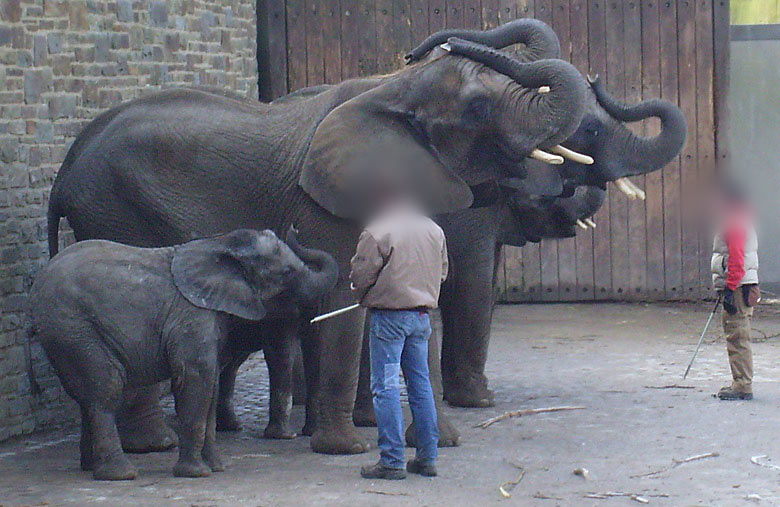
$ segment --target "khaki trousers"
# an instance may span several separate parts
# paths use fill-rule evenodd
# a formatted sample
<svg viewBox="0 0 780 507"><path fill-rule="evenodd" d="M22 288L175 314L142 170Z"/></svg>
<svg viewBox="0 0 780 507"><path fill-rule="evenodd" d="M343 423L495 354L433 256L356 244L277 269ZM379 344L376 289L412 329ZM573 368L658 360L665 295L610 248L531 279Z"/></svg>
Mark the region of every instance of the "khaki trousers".
<svg viewBox="0 0 780 507"><path fill-rule="evenodd" d="M727 342L727 348L733 380L732 389L739 392L752 393L753 364L750 337L753 309L745 304L741 286L734 292L734 299L737 310L736 314L731 315L724 309L722 313L722 323Z"/></svg>

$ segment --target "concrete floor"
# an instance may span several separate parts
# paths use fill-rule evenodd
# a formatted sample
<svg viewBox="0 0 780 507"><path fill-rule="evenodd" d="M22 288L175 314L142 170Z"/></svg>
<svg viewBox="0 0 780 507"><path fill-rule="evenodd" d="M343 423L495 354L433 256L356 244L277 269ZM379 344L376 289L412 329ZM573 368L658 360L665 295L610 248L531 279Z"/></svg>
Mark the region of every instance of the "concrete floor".
<svg viewBox="0 0 780 507"><path fill-rule="evenodd" d="M289 441L269 441L258 438L266 418L265 368L260 358L250 362L240 379L239 405L246 428L242 433L219 436L219 444L228 465L227 471L204 479L177 479L170 475L176 452L131 456L141 475L135 482L99 483L78 469L78 436L75 430L39 435L0 445L0 505L182 505L186 506L279 505L639 505L629 497L587 498L588 494L617 492L638 495L653 505L780 505L780 470L751 463L751 457L766 455L759 463L780 465L780 306L762 304L755 320L755 400L751 402L720 402L711 396L728 378L725 344L716 321L689 378L683 383L681 377L711 306L707 305L637 304L560 304L499 307L496 314L488 371L498 404L490 409L446 409L462 431L462 446L441 451L438 479L425 479L415 476L399 482L371 482L357 476L360 465L376 461L376 453L354 456L325 456L311 453L307 437ZM585 409L503 420L484 430L473 425L508 410L581 404ZM517 478L521 466L526 474L507 500L499 491L500 484ZM690 461L652 476L633 477L669 467L677 460L708 453L718 456ZM587 479L572 473L580 467L588 470ZM376 430L365 428L363 433L373 441Z"/></svg>

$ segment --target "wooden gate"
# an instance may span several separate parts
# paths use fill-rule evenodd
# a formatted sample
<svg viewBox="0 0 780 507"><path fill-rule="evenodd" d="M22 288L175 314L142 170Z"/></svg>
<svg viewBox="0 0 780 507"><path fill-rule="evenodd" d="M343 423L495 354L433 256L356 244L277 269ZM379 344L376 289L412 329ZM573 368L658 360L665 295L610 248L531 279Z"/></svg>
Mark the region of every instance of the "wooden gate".
<svg viewBox="0 0 780 507"><path fill-rule="evenodd" d="M647 201L629 201L611 186L606 203L596 217L597 229L579 232L576 238L531 244L521 248L505 247L505 260L500 272L500 284L504 301L695 299L709 294L709 238L694 221L686 200L681 198L711 173L716 156L725 157L725 99L727 88L729 1L711 0L260 0L258 34L262 98L270 99L302 87L392 71L404 64L401 56L431 33L447 27L490 28L520 17L534 17L551 24L561 41L563 56L583 73L602 75L611 94L632 103L645 98L662 97L680 105L688 121L689 137L681 155L663 170L633 180L647 192ZM632 124L633 130L650 135L659 131L657 121Z"/></svg>

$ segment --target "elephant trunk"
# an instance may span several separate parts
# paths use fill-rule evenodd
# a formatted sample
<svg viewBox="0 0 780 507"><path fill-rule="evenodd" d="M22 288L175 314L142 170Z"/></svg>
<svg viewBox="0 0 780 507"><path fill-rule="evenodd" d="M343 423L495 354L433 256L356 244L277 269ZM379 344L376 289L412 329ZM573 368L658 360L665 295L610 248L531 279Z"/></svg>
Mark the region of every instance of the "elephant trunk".
<svg viewBox="0 0 780 507"><path fill-rule="evenodd" d="M672 160L681 150L686 139L687 127L685 118L680 109L668 101L657 99L643 101L636 105L629 105L617 100L609 94L603 84L598 78L590 79L593 90L600 105L613 117L622 122L636 122L652 117L660 118L662 131L656 136L651 138L635 135L627 130L625 145L621 153L623 169L610 171L620 174L605 174L607 180L611 181L624 177L648 173L660 169Z"/></svg>
<svg viewBox="0 0 780 507"><path fill-rule="evenodd" d="M538 96L545 101L552 118L557 119L559 129L551 145L563 141L572 135L578 126L584 114L586 87L580 73L570 64L562 60L552 59L539 60L529 63L521 62L513 58L508 54L483 45L451 37L447 43L448 49L451 53L460 55L485 65L509 77L522 87L530 89L546 89Z"/></svg>
<svg viewBox="0 0 780 507"><path fill-rule="evenodd" d="M560 44L558 38L552 28L545 23L535 19L521 18L487 31L456 29L443 30L431 35L404 57L409 64L420 59L435 47L446 42L453 37L481 44L493 48L498 49L519 43L525 44L526 48L521 54L524 60L554 59L560 57Z"/></svg>
<svg viewBox="0 0 780 507"><path fill-rule="evenodd" d="M312 304L332 290L336 283L339 271L337 263L331 255L323 251L304 247L298 243L296 233L291 230L287 235L286 242L290 248L304 263L304 272L297 285L296 292L298 298L307 304Z"/></svg>

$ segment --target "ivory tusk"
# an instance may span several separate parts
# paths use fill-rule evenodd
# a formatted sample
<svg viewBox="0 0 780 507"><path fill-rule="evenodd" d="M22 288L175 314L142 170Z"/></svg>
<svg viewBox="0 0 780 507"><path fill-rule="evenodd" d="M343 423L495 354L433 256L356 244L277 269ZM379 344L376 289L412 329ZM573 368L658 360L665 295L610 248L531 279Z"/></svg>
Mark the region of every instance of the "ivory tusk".
<svg viewBox="0 0 780 507"><path fill-rule="evenodd" d="M551 90L552 89L548 86L542 86L538 88L538 93L543 94L549 93Z"/></svg>
<svg viewBox="0 0 780 507"><path fill-rule="evenodd" d="M530 157L553 165L561 165L564 161L563 157L549 153L539 149L535 149L531 152Z"/></svg>
<svg viewBox="0 0 780 507"><path fill-rule="evenodd" d="M549 150L554 153L555 153L575 162L582 163L580 164L590 165L594 163L594 159L590 156L579 153L569 149L561 145L556 145Z"/></svg>
<svg viewBox="0 0 780 507"><path fill-rule="evenodd" d="M587 230L588 228L588 227L582 220L578 219L576 222L577 225L581 228Z"/></svg>
<svg viewBox="0 0 780 507"><path fill-rule="evenodd" d="M584 222L592 228L596 228L596 224L594 220L591 218L588 218L584 219Z"/></svg>
<svg viewBox="0 0 780 507"><path fill-rule="evenodd" d="M614 183L620 191L624 193L629 199L633 200L637 198L637 195L632 186L627 183L628 179L626 178L620 178L616 180L615 179Z"/></svg>
<svg viewBox="0 0 780 507"><path fill-rule="evenodd" d="M450 44L448 43L444 43L440 45L441 48L447 52L451 52L452 48Z"/></svg>
<svg viewBox="0 0 780 507"><path fill-rule="evenodd" d="M630 180L626 180L626 183L629 184L634 191L637 196L640 200L644 200L646 199L646 195L644 191Z"/></svg>

